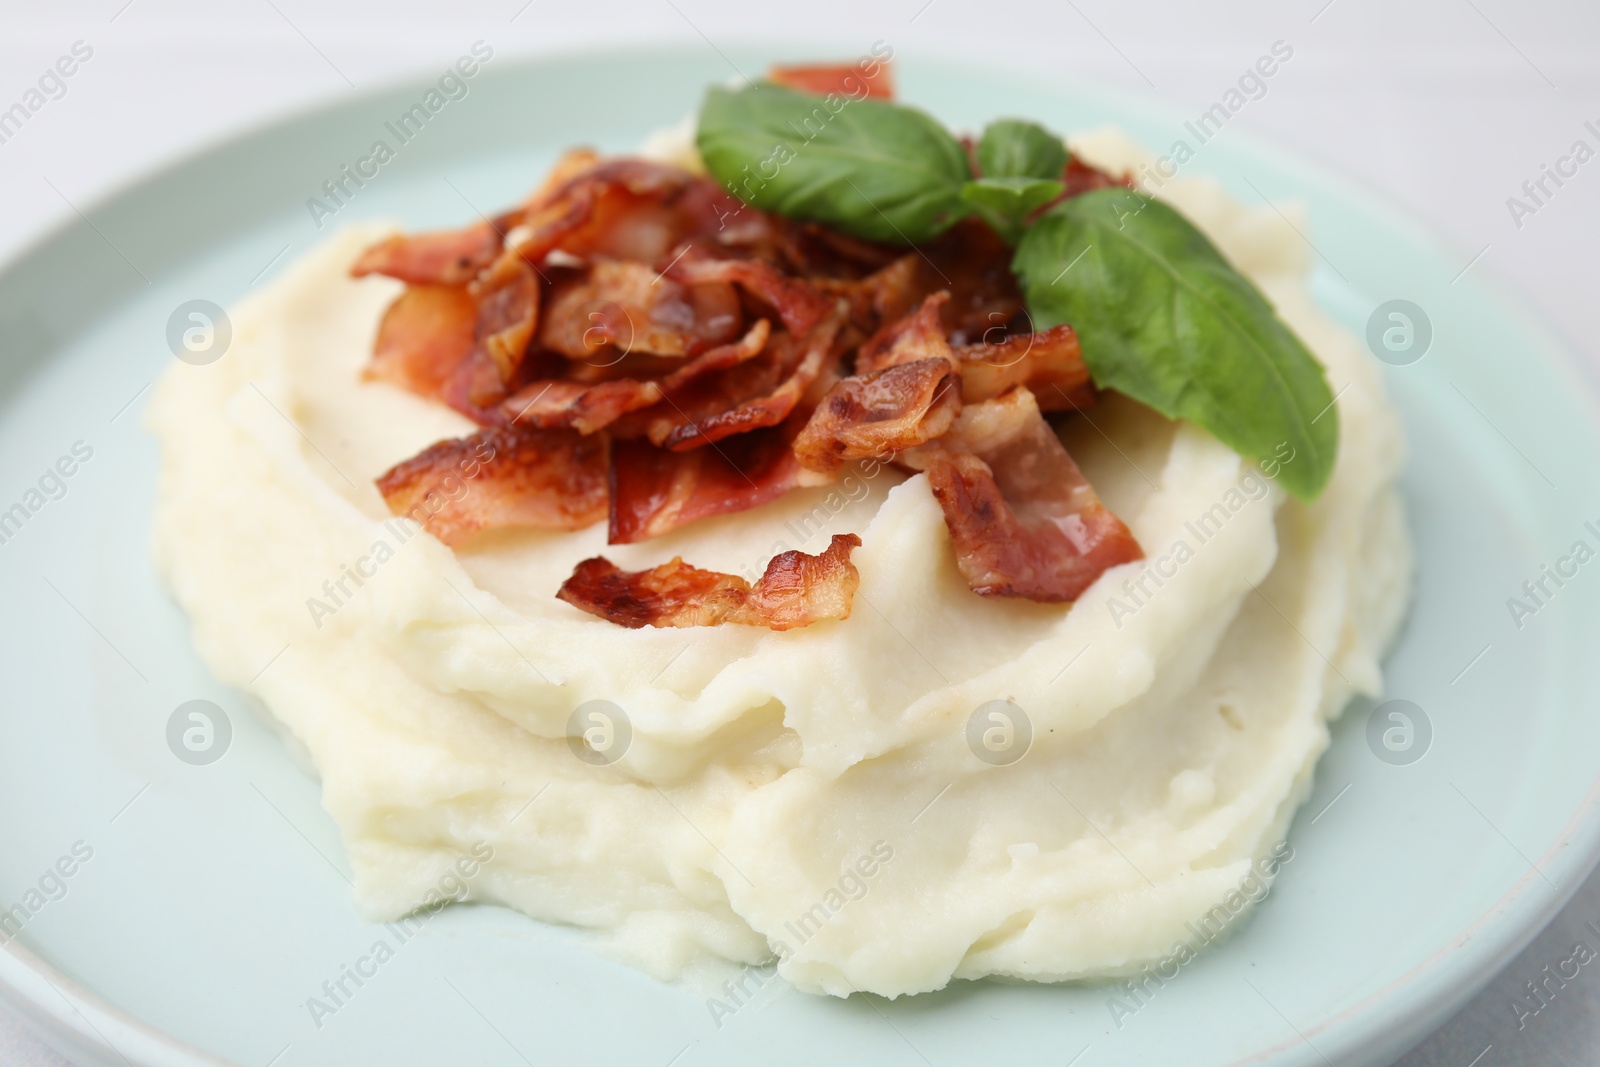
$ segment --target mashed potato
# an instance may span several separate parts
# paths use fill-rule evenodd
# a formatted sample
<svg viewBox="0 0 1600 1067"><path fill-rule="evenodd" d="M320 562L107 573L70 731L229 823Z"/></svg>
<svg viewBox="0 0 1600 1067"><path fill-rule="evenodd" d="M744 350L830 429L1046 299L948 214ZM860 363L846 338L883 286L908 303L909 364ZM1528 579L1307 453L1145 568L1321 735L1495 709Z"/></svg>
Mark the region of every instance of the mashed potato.
<svg viewBox="0 0 1600 1067"><path fill-rule="evenodd" d="M1354 692L1378 694L1381 656L1405 608L1411 555L1395 485L1404 445L1372 359L1310 303L1306 244L1275 212L1242 208L1208 182L1177 180L1161 191L1261 287L1328 369L1341 417L1341 454L1326 493L1303 506L1209 435L1112 396L1070 423L1066 443L1109 506L1129 524L1149 559L1109 571L1073 607L981 599L966 588L925 477L868 467L746 513L704 521L643 544L606 547L604 524L577 533L496 533L453 552L407 521L389 518L372 479L430 443L474 428L445 407L361 378L379 319L400 283L347 277L349 263L383 228L348 229L233 312L233 347L212 366L172 365L147 415L164 455L154 543L160 567L193 620L195 644L220 679L253 692L309 751L349 853L364 914L384 920L415 909L460 855L493 849L470 894L548 920L599 929L633 964L668 978L711 958L754 963L778 955L780 974L805 991L904 995L990 974L1043 981L1137 969L1261 888L1336 716ZM682 556L697 566L754 576L777 550L821 551L833 532L859 532L860 588L851 617L782 633L747 627L627 630L582 613L553 597L577 560L603 552L627 569ZM1076 145L1090 161L1127 166L1137 150L1111 134ZM567 739L588 732L606 758Z"/></svg>

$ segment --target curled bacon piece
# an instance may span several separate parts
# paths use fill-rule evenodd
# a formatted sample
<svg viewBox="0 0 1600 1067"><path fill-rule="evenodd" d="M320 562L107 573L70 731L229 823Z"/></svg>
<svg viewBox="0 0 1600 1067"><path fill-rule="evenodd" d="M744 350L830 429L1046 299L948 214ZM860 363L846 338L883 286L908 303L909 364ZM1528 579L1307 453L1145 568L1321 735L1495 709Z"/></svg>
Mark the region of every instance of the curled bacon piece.
<svg viewBox="0 0 1600 1067"><path fill-rule="evenodd" d="M1012 334L996 342L957 346L954 351L962 374L962 400L971 404L998 397L1013 385L1025 385L1034 395L1041 409L1048 411L1082 408L1094 403L1095 391L1075 332L1070 325L1061 325L1031 334Z"/></svg>
<svg viewBox="0 0 1600 1067"><path fill-rule="evenodd" d="M874 97L882 99L892 98L894 94L889 63L872 61L849 65L775 65L768 69L767 78L772 83L805 92L821 95L832 93L851 99Z"/></svg>
<svg viewBox="0 0 1600 1067"><path fill-rule="evenodd" d="M771 332L768 320L760 318L740 340L707 350L661 378L624 377L592 383L570 380L537 380L503 402L502 408L516 421L544 427L570 427L588 435L606 427L625 415L676 396L697 379L754 358L761 353Z"/></svg>
<svg viewBox="0 0 1600 1067"><path fill-rule="evenodd" d="M897 365L930 359L942 359L953 367L957 361L941 321L941 311L951 298L949 292L941 290L927 296L915 310L887 324L858 348L855 367L859 373L869 373Z"/></svg>
<svg viewBox="0 0 1600 1067"><path fill-rule="evenodd" d="M687 284L698 285L716 282L738 284L753 296L771 307L789 332L797 336L808 334L835 305L835 301L804 280L785 275L769 263L752 259L716 259L697 251L692 245L668 269L667 274Z"/></svg>
<svg viewBox="0 0 1600 1067"><path fill-rule="evenodd" d="M1035 398L1025 387L1015 386L999 397L966 408L949 435L902 455L903 463L925 471L943 512L962 574L975 592L988 597L1020 597L1043 602L1073 602L1108 568L1143 558L1143 551L1122 521L1105 507L1039 411Z"/></svg>
<svg viewBox="0 0 1600 1067"><path fill-rule="evenodd" d="M953 346L947 341L941 315L950 298L945 290L928 295L914 311L884 326L857 350L856 365L858 373L869 373L893 366L929 359L944 359L961 373L961 401L970 404L992 399L1018 383L1034 391L1043 410L1065 410L1089 406L1094 400L1094 391L1075 331L1067 324L1036 333L1008 333L998 328L1001 339Z"/></svg>
<svg viewBox="0 0 1600 1067"><path fill-rule="evenodd" d="M665 277L643 262L596 259L585 275L556 284L540 333L540 343L548 349L574 359L590 359L603 348L667 356L687 356L735 337L742 323L742 311L737 293L727 282L707 281L690 287Z"/></svg>
<svg viewBox="0 0 1600 1067"><path fill-rule="evenodd" d="M644 571L626 572L601 556L581 561L556 596L584 611L628 628L709 626L725 623L761 626L780 631L806 626L822 619L848 619L860 576L849 555L862 541L854 534L833 535L829 547L815 556L792 549L774 556L754 586L741 577L693 567L680 558Z"/></svg>
<svg viewBox="0 0 1600 1067"><path fill-rule="evenodd" d="M515 379L535 329L539 312L539 288L532 270L524 260L513 254L501 257L487 273L473 285L478 312L476 332L478 339L499 373L501 382L509 384Z"/></svg>
<svg viewBox="0 0 1600 1067"><path fill-rule="evenodd" d="M463 286L420 284L408 286L386 311L378 329L372 360L363 374L370 379L383 380L423 396L432 396L440 389L473 346L477 313L475 301Z"/></svg>
<svg viewBox="0 0 1600 1067"><path fill-rule="evenodd" d="M505 527L570 530L586 527L606 516L606 441L568 431L513 426L488 428L467 437L440 441L381 475L376 482L391 512L418 522L447 545L458 546L480 530Z"/></svg>
<svg viewBox="0 0 1600 1067"><path fill-rule="evenodd" d="M839 357L834 341L844 320L844 307L840 307L819 322L803 339L787 336L780 339L787 343L779 347L775 339L772 346L787 349L786 353L775 355L767 364L785 374L780 384L763 394L728 405L737 397L724 394L714 413L691 418L674 426L657 441L671 450L679 451L698 448L732 436L780 424L789 416L806 392L820 377L830 361ZM674 407L682 413L682 405Z"/></svg>
<svg viewBox="0 0 1600 1067"><path fill-rule="evenodd" d="M839 381L825 396L792 445L800 464L814 471L833 473L849 461L869 457L883 459L942 435L951 427L961 407L962 393L950 362L939 357L894 365Z"/></svg>
<svg viewBox="0 0 1600 1067"><path fill-rule="evenodd" d="M493 262L500 252L502 240L500 231L488 220L459 230L430 232L411 235L394 235L368 248L351 269L352 276L359 277L374 273L386 275L411 284L465 284Z"/></svg>
<svg viewBox="0 0 1600 1067"><path fill-rule="evenodd" d="M728 236L726 221L741 215L758 222L758 212L748 211L713 180L666 164L638 158L626 157L599 162L580 170L537 195L522 215L520 225L511 236L517 252L530 262L542 265L555 250L585 260L596 257L652 263L663 260L678 244L695 237Z"/></svg>

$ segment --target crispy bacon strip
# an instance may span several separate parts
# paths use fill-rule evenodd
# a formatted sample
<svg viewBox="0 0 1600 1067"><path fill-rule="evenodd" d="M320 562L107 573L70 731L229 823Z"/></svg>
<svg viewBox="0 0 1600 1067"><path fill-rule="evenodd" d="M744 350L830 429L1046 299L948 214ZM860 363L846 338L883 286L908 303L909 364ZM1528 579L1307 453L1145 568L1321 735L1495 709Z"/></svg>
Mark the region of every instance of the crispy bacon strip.
<svg viewBox="0 0 1600 1067"><path fill-rule="evenodd" d="M610 516L608 539L613 544L632 543L656 537L678 527L704 518L747 510L775 499L806 482L806 476L790 446L790 436L782 426L736 435L714 447L674 453L641 440L617 440L612 443L609 488Z"/></svg>
<svg viewBox="0 0 1600 1067"><path fill-rule="evenodd" d="M465 284L493 262L501 251L502 236L491 221L483 221L463 229L391 236L368 248L351 269L351 276L360 277L374 273L386 275L414 285L431 284Z"/></svg>
<svg viewBox="0 0 1600 1067"><path fill-rule="evenodd" d="M652 379L626 377L593 383L565 380L540 380L532 382L501 405L513 420L541 427L570 427L588 435L610 425L625 414L651 406L674 396L700 378L759 356L770 334L769 320L758 319L740 340L709 349L663 377Z"/></svg>
<svg viewBox="0 0 1600 1067"><path fill-rule="evenodd" d="M489 428L464 438L443 440L385 472L376 482L391 512L417 521L447 545L459 545L481 530L505 527L570 530L588 526L604 517L607 509L607 461L605 440L566 431L515 426Z"/></svg>
<svg viewBox="0 0 1600 1067"><path fill-rule="evenodd" d="M516 250L530 262L542 265L554 250L583 259L600 257L649 263L664 262L669 253L684 241L699 237L726 239L752 225L761 230L762 214L740 203L711 179L665 164L631 156L601 161L577 172L538 194L524 212L513 236Z"/></svg>
<svg viewBox="0 0 1600 1067"><path fill-rule="evenodd" d="M1122 521L1105 507L1039 411L1036 401L1026 387L1016 386L1000 396L965 409L949 435L901 456L908 466L925 471L944 514L961 571L973 590L988 597L1021 597L1042 602L1073 602L1108 568L1143 558L1143 551Z"/></svg>
<svg viewBox="0 0 1600 1067"><path fill-rule="evenodd" d="M1012 334L997 342L955 346L955 353L962 374L962 401L971 404L995 398L1014 385L1025 385L1034 395L1041 409L1047 411L1075 409L1088 406L1095 401L1095 391L1075 332L1070 325L1061 325L1031 334Z"/></svg>
<svg viewBox="0 0 1600 1067"><path fill-rule="evenodd" d="M752 585L741 577L694 567L677 558L645 571L625 572L601 556L580 562L556 596L586 612L628 628L709 626L727 623L765 627L779 631L806 626L823 619L848 619L860 576L850 559L851 551L862 543L856 534L833 535L829 547L816 556L793 550L778 554L768 564L762 578Z"/></svg>
<svg viewBox="0 0 1600 1067"><path fill-rule="evenodd" d="M715 282L738 284L752 296L772 307L789 333L799 336L807 335L835 306L834 300L803 280L786 275L769 263L752 259L715 259L691 245L668 269L667 274L686 284L699 285Z"/></svg>
<svg viewBox="0 0 1600 1067"><path fill-rule="evenodd" d="M799 462L810 470L833 473L849 461L869 457L884 459L944 434L954 422L963 400L959 379L949 361L938 357L885 367L867 374L842 379L828 392L792 444Z"/></svg>
<svg viewBox="0 0 1600 1067"><path fill-rule="evenodd" d="M1043 410L1066 410L1088 406L1094 399L1094 392L1075 332L1067 324L1036 333L1015 334L996 328L1004 337L993 342L951 345L947 339L942 314L951 296L943 290L927 296L915 310L883 327L857 350L856 371L864 374L927 359L944 359L961 372L961 401L970 404L994 398L1013 385L1022 384L1034 391Z"/></svg>
<svg viewBox="0 0 1600 1067"><path fill-rule="evenodd" d="M475 303L464 286L425 284L409 285L386 311L378 329L372 360L363 373L368 379L386 381L422 396L434 396L473 347L477 312Z"/></svg>
<svg viewBox="0 0 1600 1067"><path fill-rule="evenodd" d="M903 364L930 359L941 359L954 368L958 362L949 342L941 318L941 311L951 298L949 292L941 290L927 296L915 310L887 324L857 349L856 372L864 374Z"/></svg>
<svg viewBox="0 0 1600 1067"><path fill-rule="evenodd" d="M709 415L686 421L670 430L659 443L674 451L694 449L722 440L730 436L780 424L789 416L804 395L823 373L830 361L840 357L834 342L844 322L845 310L841 302L831 314L821 320L798 344L798 353L781 383L770 391Z"/></svg>
<svg viewBox="0 0 1600 1067"><path fill-rule="evenodd" d="M473 285L478 311L476 336L506 384L514 382L537 324L540 300L539 287L532 270L524 260L513 253L501 257L487 273Z"/></svg>
<svg viewBox="0 0 1600 1067"><path fill-rule="evenodd" d="M729 283L710 281L688 287L661 275L646 263L605 259L594 261L586 275L557 284L540 331L540 343L548 349L575 359L590 359L603 348L667 356L688 356L736 336L742 324L742 311L737 293Z"/></svg>
<svg viewBox="0 0 1600 1067"><path fill-rule="evenodd" d="M894 95L889 62L881 62L869 73L862 69L862 64L848 65L773 65L766 76L772 83L805 92L820 95L834 93L854 100L864 96L888 99Z"/></svg>
<svg viewBox="0 0 1600 1067"><path fill-rule="evenodd" d="M921 284L923 276L919 257L915 252L892 259L865 277L820 277L810 279L812 284L823 292L844 297L849 304L851 323L866 336L870 336L886 323L899 318L914 308L926 294Z"/></svg>

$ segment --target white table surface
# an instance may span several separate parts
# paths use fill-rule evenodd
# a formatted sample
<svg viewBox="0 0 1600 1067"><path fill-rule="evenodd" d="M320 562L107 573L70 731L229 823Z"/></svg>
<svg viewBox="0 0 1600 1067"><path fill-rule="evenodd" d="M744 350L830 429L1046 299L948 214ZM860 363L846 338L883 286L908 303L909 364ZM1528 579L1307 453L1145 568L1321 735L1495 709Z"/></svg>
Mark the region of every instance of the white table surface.
<svg viewBox="0 0 1600 1067"><path fill-rule="evenodd" d="M1575 0L1250 0L1227 3L1177 0L853 0L759 5L731 0L458 0L430 5L410 0L101 0L44 4L36 0L0 0L0 109L10 104L79 39L94 49L93 58L0 151L0 260L124 182L195 146L271 116L432 69L480 37L508 58L585 45L662 41L712 47L719 42L828 36L963 54L1158 93L1196 114L1208 106L1276 39L1291 43L1295 58L1232 123L1274 136L1382 190L1439 231L1476 271L1529 299L1586 356L1600 362L1595 262L1600 229L1600 161L1589 165L1518 227L1505 202L1581 136L1586 119L1600 125L1600 4ZM1510 998L1544 967L1566 958L1579 939L1600 950L1587 921L1600 922L1600 877L1594 877L1562 915L1467 1008L1400 1062L1407 1067L1600 1064L1600 979L1576 980L1519 1031ZM65 1062L0 1014L0 1067L58 1067Z"/></svg>

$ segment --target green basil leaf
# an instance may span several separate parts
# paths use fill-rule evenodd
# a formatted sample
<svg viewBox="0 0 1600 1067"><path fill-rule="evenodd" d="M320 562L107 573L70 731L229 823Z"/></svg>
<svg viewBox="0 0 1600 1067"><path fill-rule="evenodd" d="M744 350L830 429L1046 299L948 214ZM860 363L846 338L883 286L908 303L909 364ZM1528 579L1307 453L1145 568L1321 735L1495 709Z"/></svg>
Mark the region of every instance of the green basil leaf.
<svg viewBox="0 0 1600 1067"><path fill-rule="evenodd" d="M1119 391L1169 416L1193 421L1249 459L1260 461L1297 498L1310 501L1324 488L1333 470L1338 445L1338 414L1322 367L1249 280L1234 269L1195 227L1169 206L1128 189L1104 189L1066 200L1035 222L1022 238L1013 261L1036 329L1069 322L1080 336L1085 361L1097 385Z"/></svg>
<svg viewBox="0 0 1600 1067"><path fill-rule="evenodd" d="M1065 187L1062 181L1019 177L999 178L986 177L965 183L960 194L1009 244L1015 245L1020 238L1027 216L1059 196Z"/></svg>
<svg viewBox="0 0 1600 1067"><path fill-rule="evenodd" d="M795 219L814 220L868 240L911 245L935 236L967 212L960 189L971 176L966 152L941 124L919 110L881 100L810 94L760 83L738 90L711 88L699 116L697 145L710 173L734 195L760 209Z"/></svg>
<svg viewBox="0 0 1600 1067"><path fill-rule="evenodd" d="M1017 178L1060 179L1068 161L1068 154L1062 139L1036 123L1019 120L1000 120L987 125L977 148L977 159L980 172L986 178Z"/></svg>

